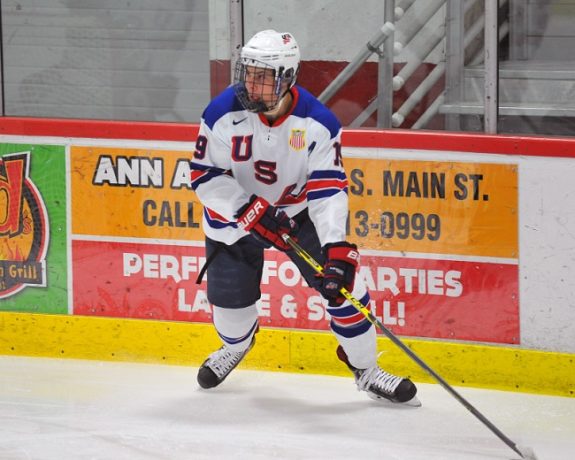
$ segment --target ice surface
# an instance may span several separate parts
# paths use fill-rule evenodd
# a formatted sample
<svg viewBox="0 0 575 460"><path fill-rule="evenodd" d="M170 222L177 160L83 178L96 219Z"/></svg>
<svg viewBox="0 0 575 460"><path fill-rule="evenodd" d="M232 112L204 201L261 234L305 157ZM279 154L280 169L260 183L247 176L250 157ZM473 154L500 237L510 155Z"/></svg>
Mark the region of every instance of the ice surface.
<svg viewBox="0 0 575 460"><path fill-rule="evenodd" d="M78 459L143 460L216 459L312 459L458 460L519 459L517 455L439 385L419 384L419 397L424 405L419 409L375 402L356 390L352 378L347 378L236 370L218 389L206 391L198 388L195 379L197 369L189 367L40 358L0 357L0 459L74 460ZM463 388L456 389L504 433L519 445L533 448L540 460L575 460L575 399Z"/></svg>

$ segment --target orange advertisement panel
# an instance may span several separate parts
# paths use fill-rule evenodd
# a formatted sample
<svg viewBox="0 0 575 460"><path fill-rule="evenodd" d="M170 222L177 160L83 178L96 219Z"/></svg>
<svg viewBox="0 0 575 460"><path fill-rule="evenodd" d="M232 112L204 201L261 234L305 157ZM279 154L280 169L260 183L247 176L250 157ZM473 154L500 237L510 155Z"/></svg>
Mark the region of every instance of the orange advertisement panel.
<svg viewBox="0 0 575 460"><path fill-rule="evenodd" d="M389 251L413 252L435 254L451 254L509 258L518 258L518 188L517 165L505 164L347 158L345 162L349 180L350 209L348 231L350 238L364 248Z"/></svg>
<svg viewBox="0 0 575 460"><path fill-rule="evenodd" d="M358 275L365 279L370 290L372 310L381 321L395 333L410 336L467 340L497 343L519 343L518 296L518 264L410 258L394 258L363 254ZM211 309L206 297L206 280L199 285L195 282L199 271L205 262L204 247L85 241L74 241L72 247L74 294L74 314L203 322L211 322ZM267 251L262 280L262 296L257 305L262 326L316 330L328 330L329 322L325 301L317 292L307 286L293 262L285 254L275 251Z"/></svg>
<svg viewBox="0 0 575 460"><path fill-rule="evenodd" d="M78 235L88 235L187 240L203 240L201 225L202 207L191 189L189 161L192 153L179 151L72 146L70 150L72 198L72 233Z"/></svg>
<svg viewBox="0 0 575 460"><path fill-rule="evenodd" d="M517 165L504 164L347 158L345 163L349 181L350 209L348 223L348 237L363 248L376 250L512 258L518 258ZM201 221L202 206L190 188L189 152L154 150L72 146L71 151L72 219L72 234L203 241Z"/></svg>

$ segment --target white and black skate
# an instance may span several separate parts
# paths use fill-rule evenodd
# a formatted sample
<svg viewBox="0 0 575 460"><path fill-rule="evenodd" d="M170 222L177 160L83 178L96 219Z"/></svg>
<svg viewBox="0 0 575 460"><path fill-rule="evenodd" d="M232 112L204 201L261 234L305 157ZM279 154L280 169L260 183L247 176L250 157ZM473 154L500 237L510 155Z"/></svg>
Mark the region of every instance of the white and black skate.
<svg viewBox="0 0 575 460"><path fill-rule="evenodd" d="M222 383L225 379L239 364L251 349L255 342L255 336L247 349L241 352L236 352L224 345L219 349L211 354L204 362L201 366L198 372L197 379L198 383L202 388L207 389L215 387Z"/></svg>
<svg viewBox="0 0 575 460"><path fill-rule="evenodd" d="M411 406L422 406L416 395L417 389L411 380L388 373L376 365L367 369L358 369L350 364L343 348L340 345L337 350L338 358L343 361L354 374L356 384L359 391L365 391L370 398L377 400L386 400Z"/></svg>

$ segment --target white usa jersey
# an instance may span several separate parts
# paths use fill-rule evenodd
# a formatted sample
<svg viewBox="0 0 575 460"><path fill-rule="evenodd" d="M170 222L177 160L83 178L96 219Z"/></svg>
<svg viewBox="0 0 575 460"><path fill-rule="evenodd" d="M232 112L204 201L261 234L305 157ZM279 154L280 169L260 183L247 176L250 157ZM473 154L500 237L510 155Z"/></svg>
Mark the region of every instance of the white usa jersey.
<svg viewBox="0 0 575 460"><path fill-rule="evenodd" d="M292 109L271 126L263 115L246 111L237 100L233 87L226 89L210 103L204 112L191 166L192 186L204 207L203 224L205 236L230 245L247 234L236 222L237 210L247 203L252 195L260 196L292 217L307 208L322 245L345 240L348 208L347 179L342 164L340 123L330 111L305 89L295 86L291 90L293 97Z"/></svg>

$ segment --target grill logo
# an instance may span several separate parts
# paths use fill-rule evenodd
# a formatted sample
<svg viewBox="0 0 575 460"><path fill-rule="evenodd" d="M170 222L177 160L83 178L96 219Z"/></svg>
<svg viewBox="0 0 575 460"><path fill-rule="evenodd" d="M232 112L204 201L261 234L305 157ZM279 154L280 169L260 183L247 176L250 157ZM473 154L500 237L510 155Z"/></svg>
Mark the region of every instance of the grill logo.
<svg viewBox="0 0 575 460"><path fill-rule="evenodd" d="M9 297L19 292L27 286L46 287L46 254L49 241L49 229L47 209L37 188L29 177L30 163L30 152L3 155L0 159L0 299Z"/></svg>

